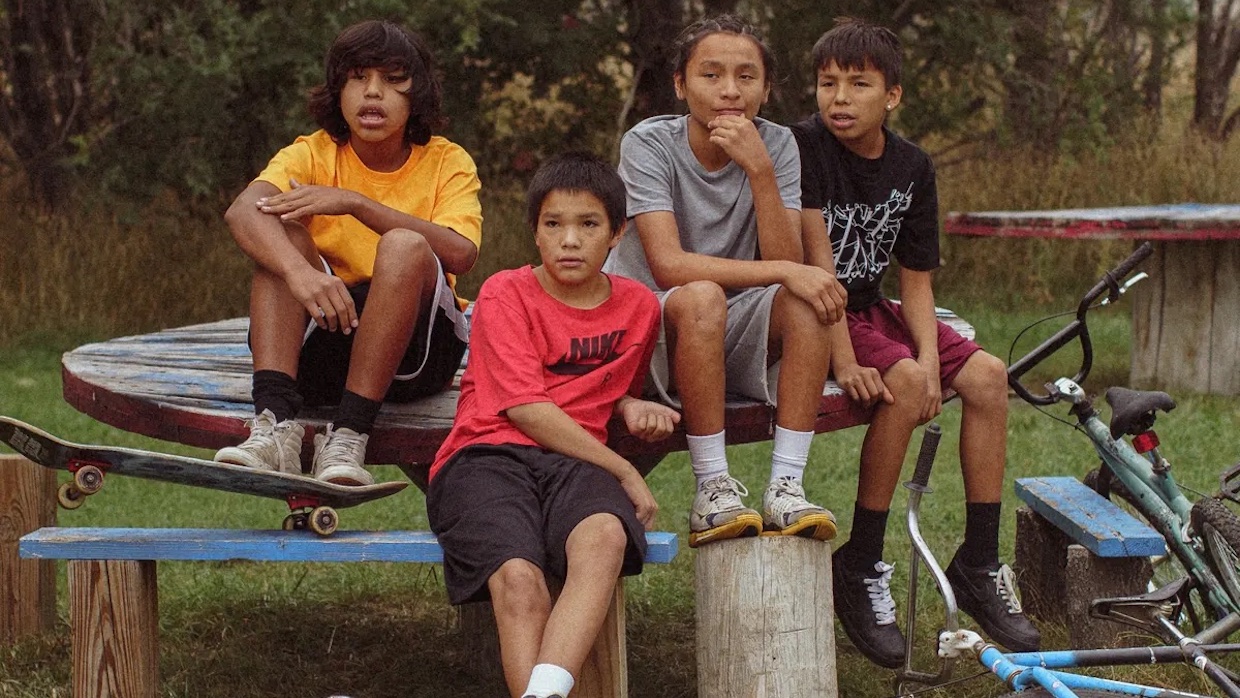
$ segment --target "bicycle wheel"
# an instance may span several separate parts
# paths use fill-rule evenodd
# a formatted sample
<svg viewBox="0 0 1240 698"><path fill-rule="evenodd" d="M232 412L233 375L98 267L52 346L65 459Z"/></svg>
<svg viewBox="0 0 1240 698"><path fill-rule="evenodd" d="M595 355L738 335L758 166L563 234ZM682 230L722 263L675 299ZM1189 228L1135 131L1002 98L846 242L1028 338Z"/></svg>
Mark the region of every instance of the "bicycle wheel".
<svg viewBox="0 0 1240 698"><path fill-rule="evenodd" d="M1084 484L1110 500L1121 509L1138 520L1145 522L1156 530L1166 539L1176 537L1175 533L1164 530L1161 524L1148 520L1135 503L1135 499L1122 482L1107 470L1093 468L1081 479ZM1159 555L1149 557L1153 572L1147 591L1153 591L1189 575L1183 562L1171 552ZM1187 610L1188 619L1194 632L1201 629L1213 616L1198 594L1191 594L1192 605ZM1105 471L1106 477L1101 477Z"/></svg>
<svg viewBox="0 0 1240 698"><path fill-rule="evenodd" d="M1207 497L1194 503L1191 512L1191 518L1194 530L1200 535L1207 551L1207 558L1212 569L1224 586L1228 594L1233 601L1240 603L1240 517L1219 500Z"/></svg>

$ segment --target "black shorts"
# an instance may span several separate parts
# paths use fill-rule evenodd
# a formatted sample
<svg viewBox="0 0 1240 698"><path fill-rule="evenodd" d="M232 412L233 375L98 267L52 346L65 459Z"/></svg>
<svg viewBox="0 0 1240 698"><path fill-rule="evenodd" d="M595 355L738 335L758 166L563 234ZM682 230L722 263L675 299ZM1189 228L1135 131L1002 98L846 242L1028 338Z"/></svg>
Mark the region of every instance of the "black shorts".
<svg viewBox="0 0 1240 698"><path fill-rule="evenodd" d="M389 402L405 402L441 392L450 386L468 345L458 336L457 324L467 322L454 305L447 309L442 303L455 304L455 299L450 297L439 300L448 287L442 279L440 288L427 316L420 319L385 398ZM298 370L298 388L308 406L337 405L340 401L346 382L355 333L347 334L323 330L312 324L300 354ZM363 283L348 289L361 318L370 288L370 283ZM467 335L467 328L462 328L461 334Z"/></svg>
<svg viewBox="0 0 1240 698"><path fill-rule="evenodd" d="M535 447L518 445L482 445L463 448L447 461L431 482L426 499L429 522L443 549L446 587L452 605L490 599L487 581L508 559L525 559L539 567L545 575L563 581L567 570L565 544L571 532L582 520L597 513L611 513L621 521L628 539L621 576L640 574L646 551L645 533L633 505L614 476L595 465Z"/></svg>

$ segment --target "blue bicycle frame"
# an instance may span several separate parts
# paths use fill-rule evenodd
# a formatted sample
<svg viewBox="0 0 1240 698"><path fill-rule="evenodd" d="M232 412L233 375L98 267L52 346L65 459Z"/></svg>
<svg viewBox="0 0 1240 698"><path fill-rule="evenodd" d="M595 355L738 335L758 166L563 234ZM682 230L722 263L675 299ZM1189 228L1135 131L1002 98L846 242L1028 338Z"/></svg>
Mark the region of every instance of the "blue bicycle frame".
<svg viewBox="0 0 1240 698"><path fill-rule="evenodd" d="M1137 453L1125 440L1112 438L1109 427L1100 419L1082 388L1075 381L1064 378L1055 382L1052 392L1056 400L1071 403L1080 426L1112 473L1140 503L1143 514L1164 536L1174 555L1181 561L1197 583L1197 587L1217 619L1240 609L1227 593L1187 534L1192 504L1183 494L1156 447L1146 457Z"/></svg>

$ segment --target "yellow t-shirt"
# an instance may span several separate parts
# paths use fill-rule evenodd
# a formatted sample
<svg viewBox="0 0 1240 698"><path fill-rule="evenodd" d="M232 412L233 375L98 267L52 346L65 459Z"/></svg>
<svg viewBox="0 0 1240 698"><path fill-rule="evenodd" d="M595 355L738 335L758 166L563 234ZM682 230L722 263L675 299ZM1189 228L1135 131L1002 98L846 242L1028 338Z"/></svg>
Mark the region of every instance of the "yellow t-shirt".
<svg viewBox="0 0 1240 698"><path fill-rule="evenodd" d="M407 162L398 171L378 172L366 168L348 143L339 147L324 130L320 130L310 135L298 137L292 144L279 151L255 180L271 183L283 192L291 190L290 177L304 184L332 186L353 191L401 212L453 230L478 246L481 239L481 208L478 195L481 186L473 160L463 148L442 137L433 136L425 146L414 146ZM371 280L380 235L350 215L312 216L307 226L320 254L331 265L333 272L350 287ZM446 275L455 293L455 275ZM461 308L465 309L466 301L457 296Z"/></svg>

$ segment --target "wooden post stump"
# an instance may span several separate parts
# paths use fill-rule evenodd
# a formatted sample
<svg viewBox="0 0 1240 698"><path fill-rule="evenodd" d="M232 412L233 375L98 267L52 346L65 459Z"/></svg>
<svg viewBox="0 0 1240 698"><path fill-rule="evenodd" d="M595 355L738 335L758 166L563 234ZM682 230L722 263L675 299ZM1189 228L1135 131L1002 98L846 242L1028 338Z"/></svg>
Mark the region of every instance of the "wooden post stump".
<svg viewBox="0 0 1240 698"><path fill-rule="evenodd" d="M1147 557L1121 557L1103 558L1074 543L1051 523L1027 507L1020 507L1017 512L1016 548L1014 566L1025 612L1039 620L1065 623L1069 632L1069 644L1073 647L1112 648L1147 644L1141 634L1117 623L1090 617L1089 608L1092 601L1098 598L1138 595L1146 592L1148 583L1152 576L1152 567Z"/></svg>
<svg viewBox="0 0 1240 698"><path fill-rule="evenodd" d="M45 526L56 526L56 472L37 465L20 456L0 454L0 645L9 645L26 636L51 631L55 622L55 560L24 560L19 558L18 541L24 535Z"/></svg>
<svg viewBox="0 0 1240 698"><path fill-rule="evenodd" d="M624 583L622 578L617 581L609 609L594 645L583 666L572 692L573 698L628 698L627 651L625 632ZM497 688L504 686L498 639L493 610L490 603L483 602L462 605L457 611L460 631L468 634L470 643L477 649L472 653L478 659L475 665L485 679L497 681ZM558 598L562 586L553 580L549 580L553 600Z"/></svg>
<svg viewBox="0 0 1240 698"><path fill-rule="evenodd" d="M698 695L702 698L775 698L826 697L838 695L833 616L830 544L796 537L762 536L714 543L699 548L696 563L696 607Z"/></svg>
<svg viewBox="0 0 1240 698"><path fill-rule="evenodd" d="M73 698L156 698L159 694L158 613L156 561L71 560L68 564L68 578L71 603L73 687Z"/></svg>
<svg viewBox="0 0 1240 698"><path fill-rule="evenodd" d="M1148 266L1153 278L1137 286L1133 313L1130 384L1137 388L1188 391L1227 395L1240 395L1240 326L1235 321L1236 308L1240 306L1240 245L1232 241L1204 241L1159 242Z"/></svg>

